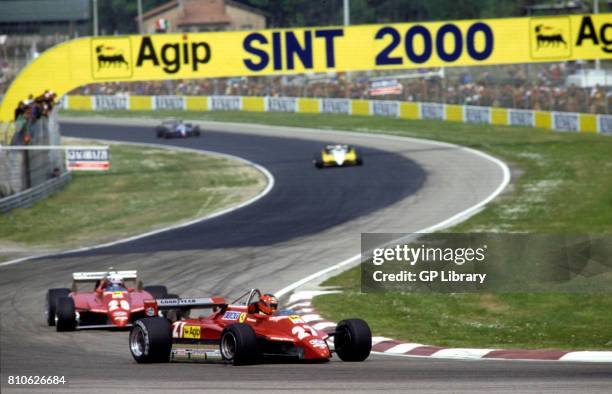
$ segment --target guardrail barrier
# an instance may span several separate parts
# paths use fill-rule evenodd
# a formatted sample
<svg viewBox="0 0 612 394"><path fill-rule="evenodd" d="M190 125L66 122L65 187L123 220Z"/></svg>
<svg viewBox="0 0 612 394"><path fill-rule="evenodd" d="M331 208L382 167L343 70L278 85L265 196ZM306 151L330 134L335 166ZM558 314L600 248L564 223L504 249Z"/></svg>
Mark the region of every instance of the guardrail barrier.
<svg viewBox="0 0 612 394"><path fill-rule="evenodd" d="M180 96L97 95L93 96L64 96L61 102L61 108L75 110L138 110L142 111L166 109L170 110L201 111L229 110L261 112L326 113L371 116L383 116L407 119L433 119L471 123L481 123L499 125L516 125L542 128L565 132L582 132L612 135L612 115L529 110L419 102L323 98L269 97L239 96Z"/></svg>
<svg viewBox="0 0 612 394"><path fill-rule="evenodd" d="M13 209L21 207L26 207L41 199L45 198L59 190L70 181L71 175L68 171L56 177L48 180L36 186L0 199L0 213L5 213Z"/></svg>

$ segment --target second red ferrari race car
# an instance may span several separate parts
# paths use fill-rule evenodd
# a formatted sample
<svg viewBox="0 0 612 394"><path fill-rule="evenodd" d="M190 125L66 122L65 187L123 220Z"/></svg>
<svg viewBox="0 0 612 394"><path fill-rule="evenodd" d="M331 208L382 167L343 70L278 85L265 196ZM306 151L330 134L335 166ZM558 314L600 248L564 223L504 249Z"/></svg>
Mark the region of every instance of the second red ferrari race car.
<svg viewBox="0 0 612 394"><path fill-rule="evenodd" d="M143 287L137 276L137 271L115 271L111 270L107 272L89 272L73 273L73 284L71 289L65 288L56 288L48 290L46 298L46 321L49 326L55 326L57 331L72 331L78 328L114 328L130 327L135 320L148 316L154 316L157 312L155 298L177 297L168 293L166 287L160 285ZM86 290L79 288L84 284L91 287ZM134 286L129 288L126 282Z"/></svg>
<svg viewBox="0 0 612 394"><path fill-rule="evenodd" d="M369 356L372 345L371 331L366 322L359 319L348 319L339 323L333 333L327 333L314 329L292 310L276 311L277 301L271 293L262 295L258 289L252 289L229 305L223 297L185 299L157 299L157 309L181 309L183 316L188 316L191 309L211 309L212 313L206 316L184 318L173 322L163 317L144 318L135 322L129 335L129 346L134 359L139 363L220 360L233 365L251 364L263 357L288 357L301 360L327 361L333 356L328 341L332 336L334 340L334 352L344 361L363 361Z"/></svg>

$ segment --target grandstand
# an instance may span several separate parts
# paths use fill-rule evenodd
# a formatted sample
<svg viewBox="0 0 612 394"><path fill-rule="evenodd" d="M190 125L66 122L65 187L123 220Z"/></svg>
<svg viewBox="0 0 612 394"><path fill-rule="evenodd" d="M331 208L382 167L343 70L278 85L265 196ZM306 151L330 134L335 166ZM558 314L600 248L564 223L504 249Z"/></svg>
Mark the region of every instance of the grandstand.
<svg viewBox="0 0 612 394"><path fill-rule="evenodd" d="M489 106L508 108L607 114L612 114L612 79L600 79L590 83L582 83L581 75L592 72L587 63L570 62L566 63L544 63L534 66L515 65L488 67L456 68L410 71L347 73L269 77L254 77L190 80L177 80L142 82L97 84L80 88L70 93L82 95L110 95L121 94L144 95L184 95L193 96L228 95L251 96L338 98L397 100L415 102L433 102L451 104ZM373 81L395 81L402 86L395 94L372 95L370 89ZM600 73L610 73L611 63L603 62L603 69Z"/></svg>

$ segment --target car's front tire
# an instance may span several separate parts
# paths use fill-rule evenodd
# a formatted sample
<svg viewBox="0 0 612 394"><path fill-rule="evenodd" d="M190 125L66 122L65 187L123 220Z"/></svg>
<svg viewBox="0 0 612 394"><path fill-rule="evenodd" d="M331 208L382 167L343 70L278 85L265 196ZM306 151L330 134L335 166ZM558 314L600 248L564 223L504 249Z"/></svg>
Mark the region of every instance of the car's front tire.
<svg viewBox="0 0 612 394"><path fill-rule="evenodd" d="M55 326L56 308L57 300L62 297L67 297L72 290L65 288L55 288L53 289L49 289L46 296L45 309L46 319L48 326Z"/></svg>
<svg viewBox="0 0 612 394"><path fill-rule="evenodd" d="M69 331L75 331L77 323L76 318L76 313L74 301L71 297L61 297L57 299L56 306L56 329L58 332Z"/></svg>
<svg viewBox="0 0 612 394"><path fill-rule="evenodd" d="M130 332L129 339L130 350L134 359L139 363L160 363L169 361L172 344L171 324L167 319L159 317L142 318L135 322Z"/></svg>
<svg viewBox="0 0 612 394"><path fill-rule="evenodd" d="M334 337L334 344L335 350L341 360L354 362L359 361L364 361L370 354L372 346L372 336L371 331L367 323L360 319L348 319L342 321L337 325Z"/></svg>
<svg viewBox="0 0 612 394"><path fill-rule="evenodd" d="M234 365L246 365L254 363L257 357L257 340L255 332L249 325L242 323L237 323L226 327L223 331L220 338L220 352L222 357L225 362Z"/></svg>

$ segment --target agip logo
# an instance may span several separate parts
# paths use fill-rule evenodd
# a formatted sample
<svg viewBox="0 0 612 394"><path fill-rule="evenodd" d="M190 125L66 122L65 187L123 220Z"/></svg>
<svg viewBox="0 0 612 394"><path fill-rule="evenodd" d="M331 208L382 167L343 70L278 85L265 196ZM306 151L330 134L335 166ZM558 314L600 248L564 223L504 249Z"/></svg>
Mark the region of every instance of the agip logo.
<svg viewBox="0 0 612 394"><path fill-rule="evenodd" d="M133 70L131 62L131 44L130 39L121 37L113 38L105 37L107 38L91 39L91 51L92 55L91 64L92 75L94 79L131 78Z"/></svg>
<svg viewBox="0 0 612 394"><path fill-rule="evenodd" d="M568 17L553 17L549 18L533 18L530 22L530 32L531 38L530 42L531 48L531 57L534 59L559 59L568 58L572 55L571 46L571 38L570 21Z"/></svg>

